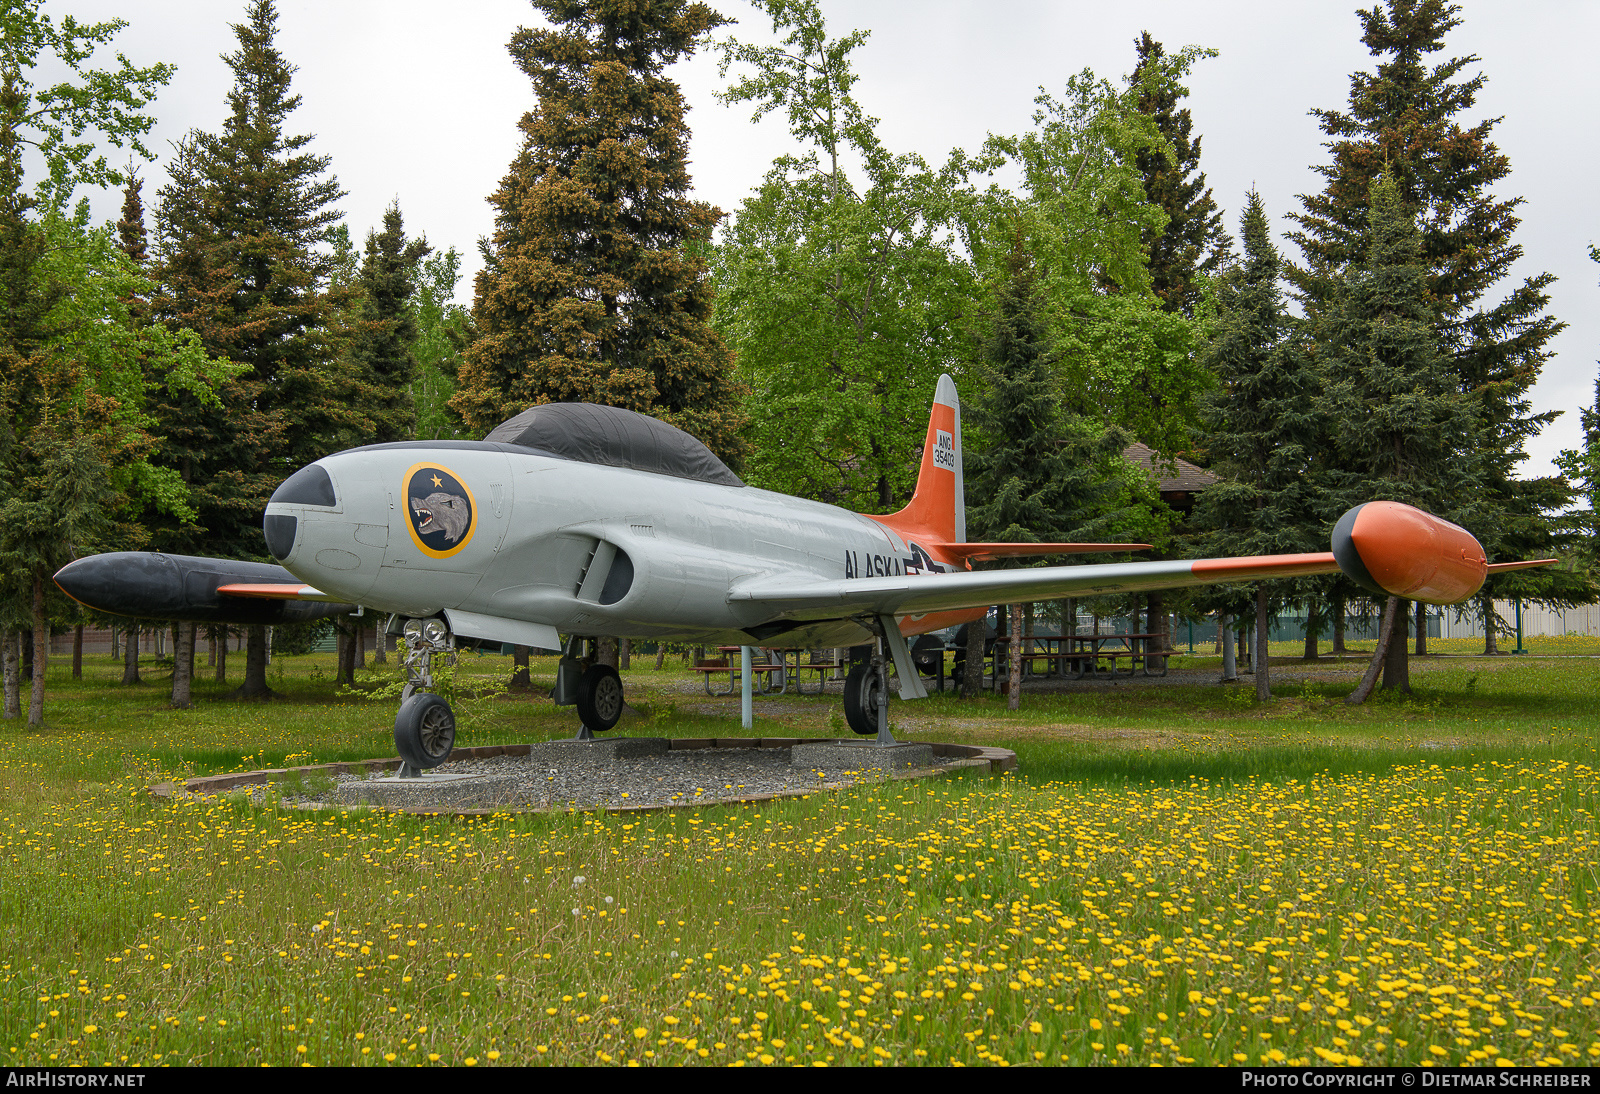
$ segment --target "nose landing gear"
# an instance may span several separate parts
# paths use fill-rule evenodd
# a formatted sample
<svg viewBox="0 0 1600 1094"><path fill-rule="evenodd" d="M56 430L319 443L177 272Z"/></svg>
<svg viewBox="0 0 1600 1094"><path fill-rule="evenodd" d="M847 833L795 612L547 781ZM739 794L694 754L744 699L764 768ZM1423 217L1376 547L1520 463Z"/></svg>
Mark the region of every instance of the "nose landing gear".
<svg viewBox="0 0 1600 1094"><path fill-rule="evenodd" d="M426 689L434 686L433 657L442 653L452 665L456 656L452 637L443 621L436 619L423 620L411 619L405 623L402 640L406 650L404 662L407 679L394 729L396 748L403 761L399 774L400 778L419 778L424 770L437 766L449 758L455 739L456 722L448 701Z"/></svg>
<svg viewBox="0 0 1600 1094"><path fill-rule="evenodd" d="M437 694L418 692L402 704L395 723L395 738L397 749L405 763L399 777L420 777L421 771L439 765L449 758L455 738L455 719L449 704Z"/></svg>

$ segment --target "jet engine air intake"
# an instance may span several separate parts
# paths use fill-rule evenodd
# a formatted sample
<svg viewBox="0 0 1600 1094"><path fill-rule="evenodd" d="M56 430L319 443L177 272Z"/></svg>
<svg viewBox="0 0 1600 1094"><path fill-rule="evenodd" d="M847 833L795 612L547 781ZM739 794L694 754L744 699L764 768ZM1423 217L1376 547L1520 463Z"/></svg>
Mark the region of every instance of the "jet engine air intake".
<svg viewBox="0 0 1600 1094"><path fill-rule="evenodd" d="M631 588L634 578L633 563L628 553L607 540L598 540L577 590L577 599L604 605L615 604L625 597Z"/></svg>

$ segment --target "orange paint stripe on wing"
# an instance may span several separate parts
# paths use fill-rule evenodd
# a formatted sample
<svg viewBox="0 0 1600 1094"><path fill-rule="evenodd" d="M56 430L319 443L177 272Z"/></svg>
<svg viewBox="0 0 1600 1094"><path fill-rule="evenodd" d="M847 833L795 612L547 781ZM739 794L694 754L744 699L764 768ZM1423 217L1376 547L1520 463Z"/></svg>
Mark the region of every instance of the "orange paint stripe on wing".
<svg viewBox="0 0 1600 1094"><path fill-rule="evenodd" d="M322 594L313 587L302 584L252 584L243 583L218 586L217 592L231 596L276 599L300 599L321 598Z"/></svg>
<svg viewBox="0 0 1600 1094"><path fill-rule="evenodd" d="M1252 578L1276 578L1313 575L1339 572L1339 567L1332 552L1236 558L1194 560L1191 571L1197 575L1203 575L1213 580L1242 580Z"/></svg>

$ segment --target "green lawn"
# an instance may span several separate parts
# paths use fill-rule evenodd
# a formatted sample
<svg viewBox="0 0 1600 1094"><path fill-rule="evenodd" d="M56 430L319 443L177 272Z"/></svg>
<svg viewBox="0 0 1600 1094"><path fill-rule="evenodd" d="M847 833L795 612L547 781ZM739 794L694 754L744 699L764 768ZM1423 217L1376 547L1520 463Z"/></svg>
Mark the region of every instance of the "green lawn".
<svg viewBox="0 0 1600 1094"><path fill-rule="evenodd" d="M226 685L200 684L193 711L167 710L163 679L124 689L109 659L92 660L81 683L52 667L45 729L0 725L0 914L11 927L0 968L0 1049L12 1063L146 1064L899 1063L1593 1063L1600 1055L1596 968L1598 639L1549 639L1523 657L1434 656L1413 665L1414 697L1343 704L1361 662L1274 660L1275 672L1303 674L1260 708L1249 685L1174 684L1026 694L1017 713L999 697L896 705L897 736L1011 746L1023 765L1017 774L878 784L771 804L638 815L504 815L475 820L281 809L237 796L153 800L144 787L175 776L392 753L392 706L334 692L331 655L278 659L271 704L228 702ZM691 673L625 673L638 718L619 733L740 736L736 699L706 699ZM576 718L544 699L503 695L468 713L460 744L569 737ZM758 700L756 734L830 733L839 722L837 697ZM509 659L467 657L463 673L504 674ZM1215 672L1217 658L1176 662Z"/></svg>

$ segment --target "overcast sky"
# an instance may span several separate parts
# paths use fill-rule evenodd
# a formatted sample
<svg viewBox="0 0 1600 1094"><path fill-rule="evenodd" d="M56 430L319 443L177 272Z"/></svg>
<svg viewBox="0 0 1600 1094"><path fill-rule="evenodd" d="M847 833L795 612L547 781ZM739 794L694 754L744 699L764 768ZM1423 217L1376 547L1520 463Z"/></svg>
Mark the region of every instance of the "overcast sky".
<svg viewBox="0 0 1600 1094"><path fill-rule="evenodd" d="M917 151L937 165L954 146L974 150L988 134L1026 130L1039 87L1059 94L1069 75L1086 67L1118 81L1133 68L1133 38L1146 29L1171 52L1191 43L1219 51L1194 72L1188 104L1203 142L1202 167L1234 233L1246 191L1257 187L1281 232L1300 195L1317 191L1326 154L1311 108L1345 108L1351 73L1374 66L1361 43L1355 0L984 0L822 0L832 36L869 28L872 37L854 56L858 99L892 152ZM410 231L462 251L468 275L457 296L469 304L477 241L493 227L487 202L518 146L517 119L533 105L531 88L504 48L514 30L537 19L527 0L279 0L279 49L299 70L294 88L305 100L292 121L296 132L312 134L346 192L345 219L358 242L397 198ZM1587 245L1599 241L1593 48L1600 39L1600 4L1590 0L1467 0L1443 56L1478 55L1487 84L1466 124L1501 116L1493 137L1513 166L1498 193L1525 197L1517 240L1526 252L1514 280L1548 270L1558 276L1549 312L1567 323L1533 395L1535 410L1568 410L1532 444L1526 474L1545 473L1556 450L1579 444L1578 407L1591 405L1600 339L1600 266L1588 260ZM236 45L228 23L243 19L244 0L46 0L46 11L89 19L127 19L116 45L136 63L172 62L178 74L154 106L156 163L145 168L147 203L153 206L171 144L191 128L219 129L232 74L219 56ZM781 117L750 125L746 109L722 107L713 96L721 83L712 49L674 69L691 109L693 176L698 195L731 213L790 144ZM770 24L749 5L723 0L712 6L737 22L718 33L768 41ZM95 204L96 215L114 217L118 199L108 195Z"/></svg>

